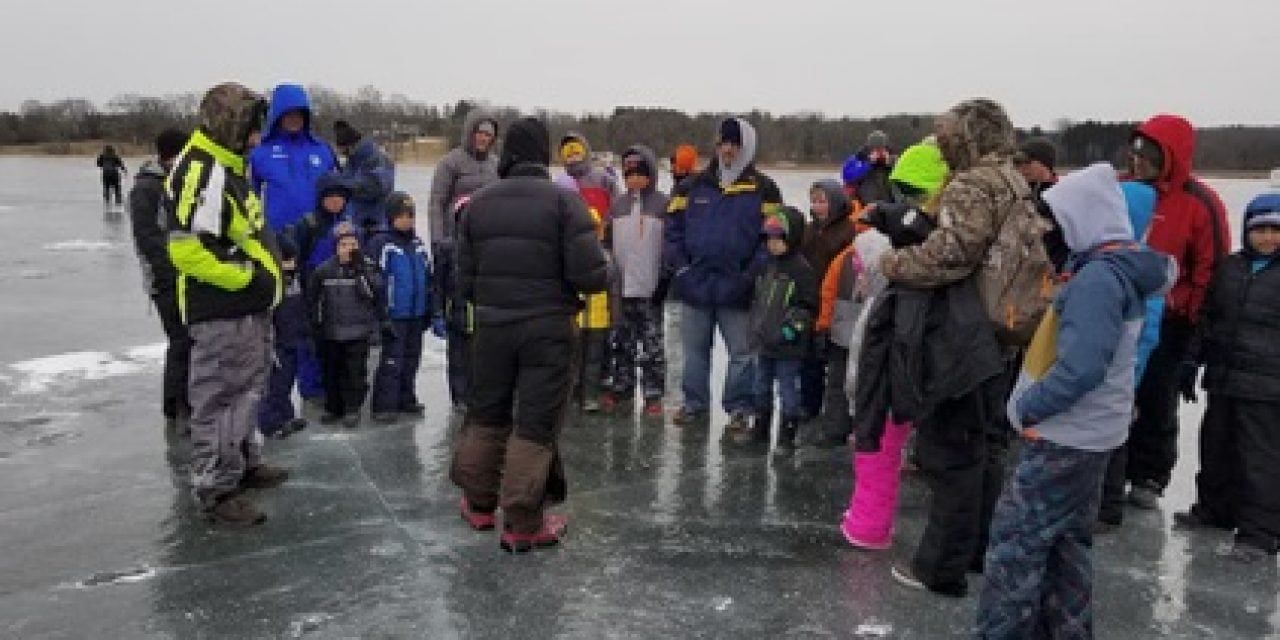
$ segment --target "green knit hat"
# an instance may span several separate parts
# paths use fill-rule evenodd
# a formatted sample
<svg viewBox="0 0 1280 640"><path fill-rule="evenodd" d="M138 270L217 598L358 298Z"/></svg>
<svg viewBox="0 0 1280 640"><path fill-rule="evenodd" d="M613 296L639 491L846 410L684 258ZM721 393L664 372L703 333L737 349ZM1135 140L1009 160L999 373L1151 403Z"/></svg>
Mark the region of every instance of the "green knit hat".
<svg viewBox="0 0 1280 640"><path fill-rule="evenodd" d="M938 146L929 138L904 150L898 159L890 175L890 180L924 192L929 196L935 195L942 187L950 171Z"/></svg>

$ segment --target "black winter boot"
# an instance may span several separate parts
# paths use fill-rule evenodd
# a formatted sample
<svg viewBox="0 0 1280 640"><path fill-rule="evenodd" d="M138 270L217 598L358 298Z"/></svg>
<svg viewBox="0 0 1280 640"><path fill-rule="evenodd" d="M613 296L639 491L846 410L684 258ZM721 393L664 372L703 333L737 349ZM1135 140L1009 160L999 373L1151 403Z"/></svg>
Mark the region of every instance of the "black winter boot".
<svg viewBox="0 0 1280 640"><path fill-rule="evenodd" d="M734 441L739 444L762 444L766 445L769 441L772 424L772 413L757 413L751 417L750 424L748 428L744 431L740 431L734 434Z"/></svg>
<svg viewBox="0 0 1280 640"><path fill-rule="evenodd" d="M791 417L784 417L781 422L777 447L779 454L789 454L794 452L796 445L796 439L800 421L799 418Z"/></svg>

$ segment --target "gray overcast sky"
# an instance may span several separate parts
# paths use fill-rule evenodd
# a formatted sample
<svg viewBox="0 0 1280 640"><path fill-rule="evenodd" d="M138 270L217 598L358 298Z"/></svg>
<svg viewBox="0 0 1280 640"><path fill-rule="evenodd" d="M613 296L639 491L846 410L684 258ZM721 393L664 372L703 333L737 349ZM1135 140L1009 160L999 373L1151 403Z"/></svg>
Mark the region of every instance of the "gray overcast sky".
<svg viewBox="0 0 1280 640"><path fill-rule="evenodd" d="M1276 124L1280 117L1280 0L1064 0L1052 3L1027 0L733 0L639 1L566 0L450 1L329 0L187 1L15 0L6 3L0 109L15 109L26 98L86 97L100 104L122 92L158 94L198 91L227 78L265 89L281 81L319 83L347 92L365 85L440 104L468 96L523 108L544 107L574 112L610 110L614 105L659 105L691 110L745 111L757 107L778 113L806 111L863 116L897 112L937 112L961 98L986 94L1003 102L1018 125L1052 124L1059 118L1138 119L1157 111L1181 112L1200 125L1232 123Z"/></svg>

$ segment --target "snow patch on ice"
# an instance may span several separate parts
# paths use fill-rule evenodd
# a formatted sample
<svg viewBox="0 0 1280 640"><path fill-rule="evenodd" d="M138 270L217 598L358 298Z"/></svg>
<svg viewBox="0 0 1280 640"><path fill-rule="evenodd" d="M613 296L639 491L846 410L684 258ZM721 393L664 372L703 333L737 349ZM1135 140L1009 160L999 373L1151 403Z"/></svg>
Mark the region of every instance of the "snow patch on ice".
<svg viewBox="0 0 1280 640"><path fill-rule="evenodd" d="M137 373L154 363L162 361L165 348L164 342L134 347L121 354L115 354L99 351L83 351L52 355L14 363L8 367L19 375L9 376L17 394L36 394L48 391L52 385L60 381L98 380Z"/></svg>
<svg viewBox="0 0 1280 640"><path fill-rule="evenodd" d="M159 573L152 567L144 565L139 567L123 570L99 572L74 584L73 588L83 589L109 585L135 583L145 581L154 577Z"/></svg>
<svg viewBox="0 0 1280 640"><path fill-rule="evenodd" d="M326 622L333 619L334 615L326 613L306 613L298 616L290 622L289 628L288 637L293 638L300 638L309 633L316 630Z"/></svg>
<svg viewBox="0 0 1280 640"><path fill-rule="evenodd" d="M0 204L0 212L10 211L15 209L16 208L12 205L4 205Z"/></svg>
<svg viewBox="0 0 1280 640"><path fill-rule="evenodd" d="M85 252L104 251L111 250L115 245L109 242L103 241L96 241L81 239L70 240L51 243L42 246L45 251L66 252Z"/></svg>
<svg viewBox="0 0 1280 640"><path fill-rule="evenodd" d="M855 637L864 638L885 638L889 637L893 631L893 626L889 624L879 623L874 621L860 624L856 628L854 632Z"/></svg>
<svg viewBox="0 0 1280 640"><path fill-rule="evenodd" d="M721 612L726 611L733 604L733 599L730 597L721 596L713 599L712 604L714 610Z"/></svg>

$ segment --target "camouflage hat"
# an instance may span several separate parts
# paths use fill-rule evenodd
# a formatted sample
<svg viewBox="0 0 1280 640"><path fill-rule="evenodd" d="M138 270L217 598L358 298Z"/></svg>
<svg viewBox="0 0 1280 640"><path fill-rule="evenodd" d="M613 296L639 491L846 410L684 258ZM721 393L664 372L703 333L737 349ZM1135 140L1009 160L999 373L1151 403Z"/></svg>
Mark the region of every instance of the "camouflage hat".
<svg viewBox="0 0 1280 640"><path fill-rule="evenodd" d="M953 122L951 134L944 139L941 135L937 141L948 163L953 171L965 170L975 165L980 158L989 154L1011 157L1015 151L1015 133L1014 128L1004 109L995 101L985 98L975 98L961 102L942 115L942 119Z"/></svg>
<svg viewBox="0 0 1280 640"><path fill-rule="evenodd" d="M211 88L202 99L199 109L200 126L213 141L239 154L245 151L249 135L254 131L261 131L267 111L267 102L262 96L244 86L237 83L224 83Z"/></svg>

